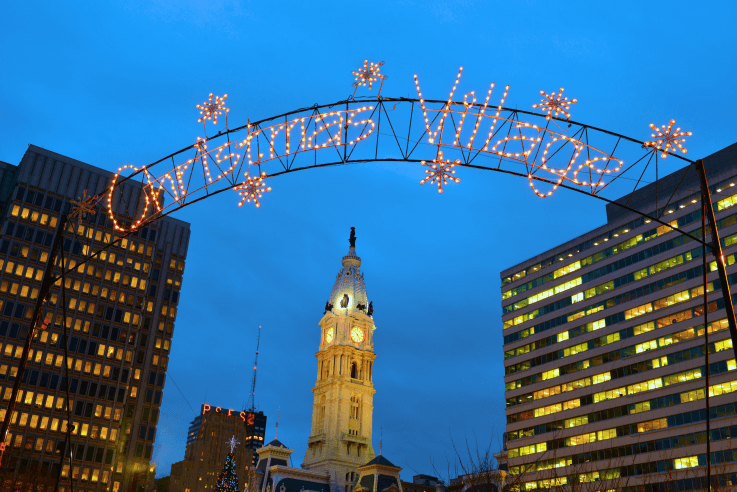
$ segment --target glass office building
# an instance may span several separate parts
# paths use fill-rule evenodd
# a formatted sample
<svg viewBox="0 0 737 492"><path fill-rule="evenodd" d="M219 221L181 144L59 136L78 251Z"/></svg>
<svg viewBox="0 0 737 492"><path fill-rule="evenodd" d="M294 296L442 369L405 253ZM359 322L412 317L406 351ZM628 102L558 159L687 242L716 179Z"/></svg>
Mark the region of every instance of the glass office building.
<svg viewBox="0 0 737 492"><path fill-rule="evenodd" d="M708 256L709 364L705 362L704 323L703 247L685 235L610 203L606 206L607 224L501 273L509 481L526 490L564 486L578 490L696 490L704 485L698 479L706 475L706 374L709 374L712 475L716 484L734 484L737 470L737 372L720 283L710 252ZM618 201L648 214L662 214L663 220L698 237L702 233L699 177L693 168L684 177L684 167ZM737 143L704 159L730 282L737 283ZM656 202L656 186L661 198Z"/></svg>
<svg viewBox="0 0 737 492"><path fill-rule="evenodd" d="M4 487L20 482L52 491L65 443L68 402L74 427L71 443L72 467L67 458L61 466L61 489L68 490L72 479L75 491L143 490L155 472L150 465L164 389L190 233L188 223L167 217L143 228L83 265L77 263L117 238L106 210L97 206L96 213L70 222L63 239L64 256L73 272L65 278L67 326L69 333L68 380L63 367L63 315L60 283L53 287L41 313L49 323L48 329L36 334L20 388L21 392L5 442L7 447L0 475ZM72 199L103 192L110 184L113 173L31 145L18 166L0 162L0 195L2 226L0 240L0 346L0 419L4 419L30 321L61 214L69 212ZM131 181L122 185L121 194L112 201L118 220L132 220L141 185ZM67 403L67 382L70 395Z"/></svg>

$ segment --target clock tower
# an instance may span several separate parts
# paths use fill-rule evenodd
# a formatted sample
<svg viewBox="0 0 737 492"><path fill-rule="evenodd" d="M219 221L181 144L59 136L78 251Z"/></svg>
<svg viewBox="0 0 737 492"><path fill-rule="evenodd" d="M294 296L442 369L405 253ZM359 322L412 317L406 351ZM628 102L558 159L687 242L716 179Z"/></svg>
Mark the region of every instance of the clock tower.
<svg viewBox="0 0 737 492"><path fill-rule="evenodd" d="M331 492L342 492L351 490L355 479L358 475L358 468L374 458L372 443L373 385L372 381L373 363L375 356L373 349L373 306L368 300L363 275L360 271L361 260L355 253L355 228L351 228L349 253L342 258L342 268L338 274L320 324L320 342L317 354L317 379L313 389L314 397L311 431L302 468L317 471L327 472L330 476Z"/></svg>

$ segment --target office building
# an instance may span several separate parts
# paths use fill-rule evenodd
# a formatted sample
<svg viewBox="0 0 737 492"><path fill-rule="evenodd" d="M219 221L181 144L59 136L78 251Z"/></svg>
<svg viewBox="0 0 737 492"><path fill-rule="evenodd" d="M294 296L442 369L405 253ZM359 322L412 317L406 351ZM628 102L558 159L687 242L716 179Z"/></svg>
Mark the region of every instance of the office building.
<svg viewBox="0 0 737 492"><path fill-rule="evenodd" d="M641 490L694 490L704 486L695 478L706 474L705 364L702 265L704 251L700 244L676 231L613 204L607 204L607 224L502 272L502 296L509 483L525 490L577 485L582 490L622 490L642 486ZM708 276L709 326L709 385L712 438L712 474L722 483L734 483L737 457L736 368L717 271L710 266ZM692 167L681 183L685 167L617 201L648 214L661 214L665 222L698 236L702 233L699 177ZM727 260L730 284L737 281L737 206L737 143L704 159L721 240ZM656 205L656 186L660 197Z"/></svg>
<svg viewBox="0 0 737 492"><path fill-rule="evenodd" d="M244 490L249 471L255 464L254 459L259 458L254 450L262 446L265 432L266 418L262 411L258 413L234 410L203 404L199 415L194 419L189 428L184 460L173 464L171 468L170 491L175 492L202 492L214 489L230 448L229 440L234 437L238 442L233 451L239 483L239 490Z"/></svg>
<svg viewBox="0 0 737 492"><path fill-rule="evenodd" d="M87 257L110 243L117 237L106 209L97 205L95 214L70 222L64 234L63 248L68 267L75 270L66 277L66 326L69 332L69 379L65 377L63 340L64 322L60 284L54 285L42 311L49 328L36 334L22 381L18 404L5 439L7 448L1 473L5 485L32 477L42 486L53 486L65 443L68 402L74 427L71 443L72 466L64 460L60 490L68 491L72 479L75 491L142 491L153 478L151 461L162 400L190 233L188 223L166 217L142 228L83 265L76 266ZM8 418L5 414L41 282L61 214L69 212L72 200L104 192L111 182L113 173L31 145L18 166L0 162L0 195L2 226L0 245L0 392L2 396L0 419ZM113 207L118 221L133 220L125 208L139 197L140 185L132 180L121 185L121 195L114 196ZM67 402L66 385L71 393Z"/></svg>

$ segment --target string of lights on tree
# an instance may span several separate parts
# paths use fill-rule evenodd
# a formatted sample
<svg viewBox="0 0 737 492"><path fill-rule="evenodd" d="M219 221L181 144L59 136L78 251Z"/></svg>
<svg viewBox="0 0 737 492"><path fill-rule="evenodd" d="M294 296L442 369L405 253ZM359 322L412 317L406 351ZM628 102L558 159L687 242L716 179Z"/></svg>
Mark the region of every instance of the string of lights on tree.
<svg viewBox="0 0 737 492"><path fill-rule="evenodd" d="M107 193L107 209L117 231L133 231L169 210L192 202L197 193L212 194L216 184L218 192L230 189L239 195L238 207L252 203L259 209L265 194L273 190L269 182L274 176L291 171L297 155L314 152L317 166L317 152L335 150L341 162L348 162L356 147L370 137L375 136L377 155L379 134L377 130L383 114L391 125L386 105L397 100L390 112L404 101L412 101L412 112L418 102L425 131L415 142L436 147L432 159L416 160L427 174L419 183L437 185L440 194L448 183L460 183L456 168L468 165L473 152L524 164L530 188L539 197L549 197L562 185L586 188L588 194L596 195L616 176L623 170L624 160L607 151L597 148L579 133L570 134L571 107L580 101L563 95L564 89L548 93L540 90L541 102L530 105L542 114L505 108L510 86L506 85L497 106L490 105L496 83L491 83L483 102L477 102L475 91L467 92L461 101L454 100L464 69L460 67L447 99L441 101L427 100L421 91L419 77L413 76L418 99L392 99L380 95L386 77L380 70L384 63L364 61L363 66L352 71L354 92L343 108L322 112L307 108L293 113L307 113L290 119L286 114L282 120L268 119L273 124L251 123L231 130L228 125L227 94L220 96L210 93L206 101L195 106L199 111L197 122L203 124L204 137L197 137L192 147L195 155L178 165L171 155L172 167L157 176L153 172L156 164L138 167L128 164L119 168ZM652 139L640 145L663 158L669 154L686 153L685 140L693 134L674 127L675 120L659 128L651 123ZM143 190L130 216L135 218L131 221L118 220L113 212L116 189L131 176L139 176ZM363 87L370 91L380 81L376 104L354 105L358 89ZM225 119L225 129L209 137L206 124L217 125L220 117ZM520 119L520 115L541 116L548 122L543 126ZM464 158L445 159L442 149L459 151ZM273 163L281 164L283 171L269 173L262 168ZM569 157L563 157L561 149L570 148ZM233 139L237 132L246 132L245 137ZM489 124L489 132L481 132L484 122ZM567 123L567 129L558 126L555 120ZM550 185L548 190L540 189L540 183ZM550 177L543 178L537 173L543 171ZM466 121L468 117L474 119L472 127ZM506 125L507 135L499 134ZM505 109L511 115L501 115Z"/></svg>
<svg viewBox="0 0 737 492"><path fill-rule="evenodd" d="M226 443L230 446L230 451L227 455L221 472L218 477L214 492L239 492L238 479L234 454L234 449L239 443L234 436Z"/></svg>

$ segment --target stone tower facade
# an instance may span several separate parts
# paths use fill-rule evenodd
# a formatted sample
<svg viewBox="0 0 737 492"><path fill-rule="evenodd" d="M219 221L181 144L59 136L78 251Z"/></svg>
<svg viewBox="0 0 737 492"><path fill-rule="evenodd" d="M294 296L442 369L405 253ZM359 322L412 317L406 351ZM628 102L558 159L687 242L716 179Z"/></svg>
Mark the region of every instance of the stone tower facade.
<svg viewBox="0 0 737 492"><path fill-rule="evenodd" d="M373 351L373 308L367 297L363 274L359 270L362 261L355 253L355 234L352 227L349 252L342 260L342 267L336 278L324 315L320 321L320 345L317 353L318 369L316 384L313 389L314 399L311 431L302 468L330 473L331 492L344 492L350 490L358 474L358 468L374 458L372 443L373 387L372 376L375 355Z"/></svg>

